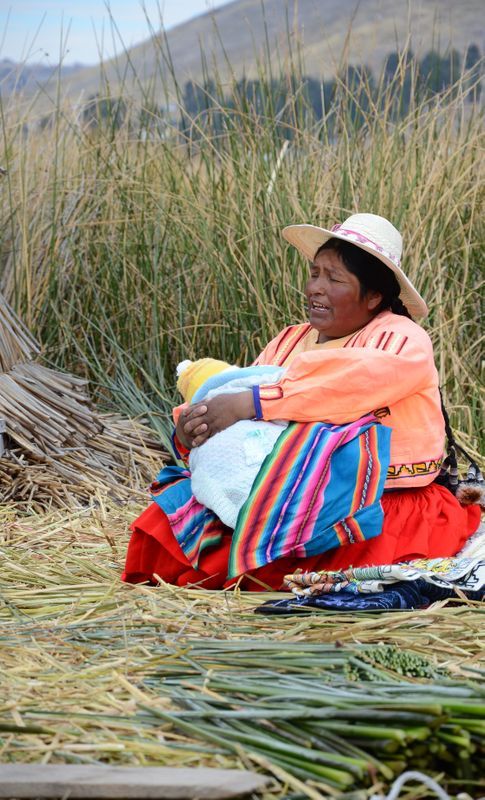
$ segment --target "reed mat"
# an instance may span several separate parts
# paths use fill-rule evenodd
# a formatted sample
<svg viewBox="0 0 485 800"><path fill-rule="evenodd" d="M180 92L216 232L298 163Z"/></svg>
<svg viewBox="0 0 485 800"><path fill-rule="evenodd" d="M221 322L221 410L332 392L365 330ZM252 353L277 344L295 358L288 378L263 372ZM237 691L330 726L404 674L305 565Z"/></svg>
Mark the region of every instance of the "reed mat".
<svg viewBox="0 0 485 800"><path fill-rule="evenodd" d="M363 799L386 788L405 767L418 767L438 778L452 797L465 790L471 798L483 795L484 672L483 653L483 610L476 604L438 603L426 611L376 614L316 613L294 619L255 616L252 610L271 594L214 592L161 585L156 587L124 585L120 580L131 520L142 510L142 505L109 506L100 499L93 507L18 517L13 505L0 509L0 762L20 762L237 767L257 769L275 778L264 798L345 798ZM410 786L408 798L426 797L425 791Z"/></svg>

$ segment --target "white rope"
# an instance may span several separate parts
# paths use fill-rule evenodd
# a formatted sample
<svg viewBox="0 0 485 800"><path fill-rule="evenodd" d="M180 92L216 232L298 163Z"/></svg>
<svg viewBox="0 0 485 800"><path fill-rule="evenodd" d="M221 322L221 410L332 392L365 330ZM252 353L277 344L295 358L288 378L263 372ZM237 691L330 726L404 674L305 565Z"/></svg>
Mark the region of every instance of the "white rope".
<svg viewBox="0 0 485 800"><path fill-rule="evenodd" d="M439 800L451 800L451 798L438 784L434 779L418 771L408 771L401 774L394 782L388 795L380 795L375 794L371 796L370 800L397 800L401 789L407 782L411 780L420 782L430 789L434 791Z"/></svg>

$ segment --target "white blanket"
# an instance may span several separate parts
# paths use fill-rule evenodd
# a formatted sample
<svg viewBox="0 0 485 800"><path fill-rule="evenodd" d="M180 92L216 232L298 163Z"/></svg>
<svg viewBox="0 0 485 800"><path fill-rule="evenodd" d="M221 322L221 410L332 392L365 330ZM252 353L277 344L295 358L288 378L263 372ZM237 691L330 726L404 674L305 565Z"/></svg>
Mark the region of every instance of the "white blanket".
<svg viewBox="0 0 485 800"><path fill-rule="evenodd" d="M189 457L189 466L191 471L192 491L197 500L215 512L221 521L230 528L235 529L239 512L247 498L257 474L265 458L271 451L277 439L287 426L288 422L271 422L251 420L244 420L238 422L207 440L204 444L192 450ZM246 376L234 380L209 392L206 399L222 394L238 393L255 385L275 383L274 369L271 373Z"/></svg>

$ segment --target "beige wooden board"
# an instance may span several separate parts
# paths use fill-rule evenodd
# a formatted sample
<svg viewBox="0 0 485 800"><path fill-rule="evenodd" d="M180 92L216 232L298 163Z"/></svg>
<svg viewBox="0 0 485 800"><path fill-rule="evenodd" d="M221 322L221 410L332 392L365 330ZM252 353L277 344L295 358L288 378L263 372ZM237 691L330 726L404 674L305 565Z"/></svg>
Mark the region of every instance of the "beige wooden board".
<svg viewBox="0 0 485 800"><path fill-rule="evenodd" d="M167 800L221 800L242 797L263 788L268 782L267 778L248 771L201 768L135 767L76 765L10 764L0 766L0 798L123 798L127 800L149 798L163 798Z"/></svg>

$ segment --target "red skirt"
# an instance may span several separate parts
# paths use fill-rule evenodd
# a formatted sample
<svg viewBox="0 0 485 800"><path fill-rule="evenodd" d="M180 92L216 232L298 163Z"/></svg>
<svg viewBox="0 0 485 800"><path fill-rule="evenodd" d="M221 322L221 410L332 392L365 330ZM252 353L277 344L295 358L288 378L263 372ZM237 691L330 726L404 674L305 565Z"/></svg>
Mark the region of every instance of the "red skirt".
<svg viewBox="0 0 485 800"><path fill-rule="evenodd" d="M305 558L285 557L246 574L240 579L226 580L231 538L227 533L218 545L208 549L201 554L198 570L193 568L175 539L166 516L156 503L152 503L131 526L133 532L129 543L123 580L132 583L162 580L173 585L184 586L196 584L205 589L219 589L238 584L240 588L251 591L280 590L284 576L299 568L306 571L343 569L349 567L389 564L422 557L429 558L453 556L462 548L466 540L477 530L480 520L480 509L478 505L462 506L448 490L433 483L428 487L383 493L384 524L382 534L367 541L335 548L320 555Z"/></svg>

